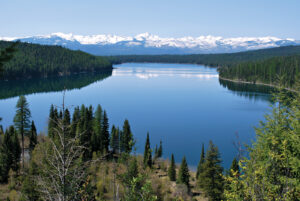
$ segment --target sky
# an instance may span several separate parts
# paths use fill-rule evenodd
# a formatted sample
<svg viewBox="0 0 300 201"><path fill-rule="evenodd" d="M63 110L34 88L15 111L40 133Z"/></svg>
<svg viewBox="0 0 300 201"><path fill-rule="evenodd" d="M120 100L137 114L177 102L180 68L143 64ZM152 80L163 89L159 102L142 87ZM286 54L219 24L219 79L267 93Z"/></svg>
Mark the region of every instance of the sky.
<svg viewBox="0 0 300 201"><path fill-rule="evenodd" d="M104 34L114 34L122 36L132 36L146 32L164 37L176 37L209 35L227 37L249 37L272 36L283 38L289 38L300 39L300 0L0 0L0 36L5 37L41 35L57 32L70 33L83 35Z"/></svg>

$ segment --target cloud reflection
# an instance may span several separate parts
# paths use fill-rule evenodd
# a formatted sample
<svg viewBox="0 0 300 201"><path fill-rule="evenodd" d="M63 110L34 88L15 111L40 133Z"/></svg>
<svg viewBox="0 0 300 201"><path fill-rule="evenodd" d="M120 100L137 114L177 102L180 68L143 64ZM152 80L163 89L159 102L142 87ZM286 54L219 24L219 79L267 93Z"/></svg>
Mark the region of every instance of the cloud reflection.
<svg viewBox="0 0 300 201"><path fill-rule="evenodd" d="M209 79L218 78L219 77L218 73L209 71L203 71L202 69L198 69L192 68L191 69L187 68L182 69L182 68L163 68L156 69L150 68L116 68L118 69L114 69L112 75L115 76L133 76L138 78L141 79L148 80L146 79L156 78L162 76L179 76L185 78L192 78L203 79L207 80Z"/></svg>

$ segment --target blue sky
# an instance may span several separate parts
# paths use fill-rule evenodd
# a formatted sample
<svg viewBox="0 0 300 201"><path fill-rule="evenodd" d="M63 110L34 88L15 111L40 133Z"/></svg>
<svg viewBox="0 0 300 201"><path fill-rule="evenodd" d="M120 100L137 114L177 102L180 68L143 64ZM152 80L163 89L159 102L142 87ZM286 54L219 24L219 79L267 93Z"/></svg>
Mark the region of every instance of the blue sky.
<svg viewBox="0 0 300 201"><path fill-rule="evenodd" d="M210 35L227 37L260 36L271 36L300 39L300 0L25 0L0 0L0 36L24 36L57 32L80 34L86 35L99 34L135 35L140 33L147 32L165 37L171 37Z"/></svg>

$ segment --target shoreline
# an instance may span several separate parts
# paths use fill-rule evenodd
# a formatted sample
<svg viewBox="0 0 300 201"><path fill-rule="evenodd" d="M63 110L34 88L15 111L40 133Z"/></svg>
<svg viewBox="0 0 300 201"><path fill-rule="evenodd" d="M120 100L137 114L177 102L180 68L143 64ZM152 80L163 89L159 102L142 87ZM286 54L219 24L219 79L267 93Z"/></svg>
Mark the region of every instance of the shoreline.
<svg viewBox="0 0 300 201"><path fill-rule="evenodd" d="M219 75L219 79L228 81L238 83L250 84L255 85L261 85L270 87L278 89L280 87L276 85L263 83L259 82L255 83L247 81L240 80L236 80L225 78L224 78ZM284 88L285 90L297 93L298 93L300 92L294 89L288 88Z"/></svg>

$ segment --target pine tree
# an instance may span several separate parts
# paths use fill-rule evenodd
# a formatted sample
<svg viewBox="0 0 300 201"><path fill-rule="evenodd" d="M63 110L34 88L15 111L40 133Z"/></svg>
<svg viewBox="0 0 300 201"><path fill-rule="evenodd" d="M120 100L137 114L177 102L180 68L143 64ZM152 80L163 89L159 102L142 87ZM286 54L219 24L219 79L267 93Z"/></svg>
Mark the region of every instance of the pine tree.
<svg viewBox="0 0 300 201"><path fill-rule="evenodd" d="M11 169L15 171L19 171L19 165L21 150L17 134L13 126L10 126L8 130L6 130L5 135L4 133L3 139L0 145L0 182L7 182L9 171Z"/></svg>
<svg viewBox="0 0 300 201"><path fill-rule="evenodd" d="M158 149L157 154L158 158L162 157L163 151L162 145L162 141L160 139L160 145Z"/></svg>
<svg viewBox="0 0 300 201"><path fill-rule="evenodd" d="M11 138L12 146L10 150L12 155L12 164L11 168L15 171L17 172L19 170L20 164L21 150L20 144L19 140L18 135L13 126L10 126L9 133Z"/></svg>
<svg viewBox="0 0 300 201"><path fill-rule="evenodd" d="M132 132L131 131L130 124L129 126L129 121L126 119L124 122L123 126L123 130L122 130L120 139L121 141L121 150L125 152L125 153L129 153L131 152L134 145L134 141Z"/></svg>
<svg viewBox="0 0 300 201"><path fill-rule="evenodd" d="M146 143L145 144L144 155L144 159L143 161L146 168L147 166L151 168L152 166L152 151L150 145L149 133L147 133Z"/></svg>
<svg viewBox="0 0 300 201"><path fill-rule="evenodd" d="M93 127L94 130L92 138L93 138L92 143L93 143L94 151L103 151L102 143L103 145L102 138L102 124L103 114L102 109L100 105L98 105L96 110L94 116L95 117L93 123L94 124Z"/></svg>
<svg viewBox="0 0 300 201"><path fill-rule="evenodd" d="M183 184L185 184L188 188L188 190L190 186L189 183L189 178L190 176L188 166L186 160L186 159L187 158L183 157L181 165L179 171L178 175L178 179L177 182Z"/></svg>
<svg viewBox="0 0 300 201"><path fill-rule="evenodd" d="M223 193L224 183L222 174L223 170L221 163L220 154L217 147L210 140L209 148L206 154L205 161L203 165L203 169L202 173L200 173L199 177L199 181L200 187L202 187L205 192L205 193L211 200L215 200L217 201L222 199Z"/></svg>
<svg viewBox="0 0 300 201"><path fill-rule="evenodd" d="M111 132L110 146L112 149L114 153L119 152L120 146L119 132L119 128L116 128L113 124Z"/></svg>
<svg viewBox="0 0 300 201"><path fill-rule="evenodd" d="M107 153L109 149L109 126L107 114L105 110L104 110L102 123L101 136L102 148L104 149L101 151L105 151Z"/></svg>
<svg viewBox="0 0 300 201"><path fill-rule="evenodd" d="M80 120L80 112L79 107L75 107L74 112L72 118L71 128L69 129L71 129L70 133L70 137L73 137L74 138L76 134L77 126Z"/></svg>
<svg viewBox="0 0 300 201"><path fill-rule="evenodd" d="M0 148L0 181L1 183L6 182L7 182L8 178L9 168L10 170L10 165L8 163L9 159L9 155L8 152L6 152L3 146L3 144Z"/></svg>
<svg viewBox="0 0 300 201"><path fill-rule="evenodd" d="M198 179L200 174L202 173L203 169L203 165L205 161L205 157L204 144L202 144L202 149L199 163L198 164L196 175L197 180Z"/></svg>
<svg viewBox="0 0 300 201"><path fill-rule="evenodd" d="M26 136L29 131L30 127L30 120L31 114L29 108L29 106L25 97L24 96L20 96L16 106L17 110L16 109L16 114L14 118L14 120L15 126L19 134L21 135L22 139L22 164L24 169L24 161L25 157L24 155L25 149L24 144L24 140L25 134Z"/></svg>
<svg viewBox="0 0 300 201"><path fill-rule="evenodd" d="M31 126L30 134L29 139L30 143L29 141L29 150L30 156L35 147L37 143L37 135L36 128L34 122L35 121L32 121Z"/></svg>
<svg viewBox="0 0 300 201"><path fill-rule="evenodd" d="M154 158L155 159L159 158L158 157L158 150L157 145L155 145Z"/></svg>
<svg viewBox="0 0 300 201"><path fill-rule="evenodd" d="M241 174L240 173L240 171L237 159L235 158L234 158L231 165L229 174L230 174L231 177L233 177L233 172L238 174L237 175Z"/></svg>
<svg viewBox="0 0 300 201"><path fill-rule="evenodd" d="M48 135L50 138L54 138L54 129L56 128L56 124L58 117L58 113L56 107L55 109L53 105L51 105L50 110L48 124Z"/></svg>
<svg viewBox="0 0 300 201"><path fill-rule="evenodd" d="M175 161L173 153L171 157L171 162L170 166L168 170L168 175L170 180L172 181L176 181L176 168Z"/></svg>

